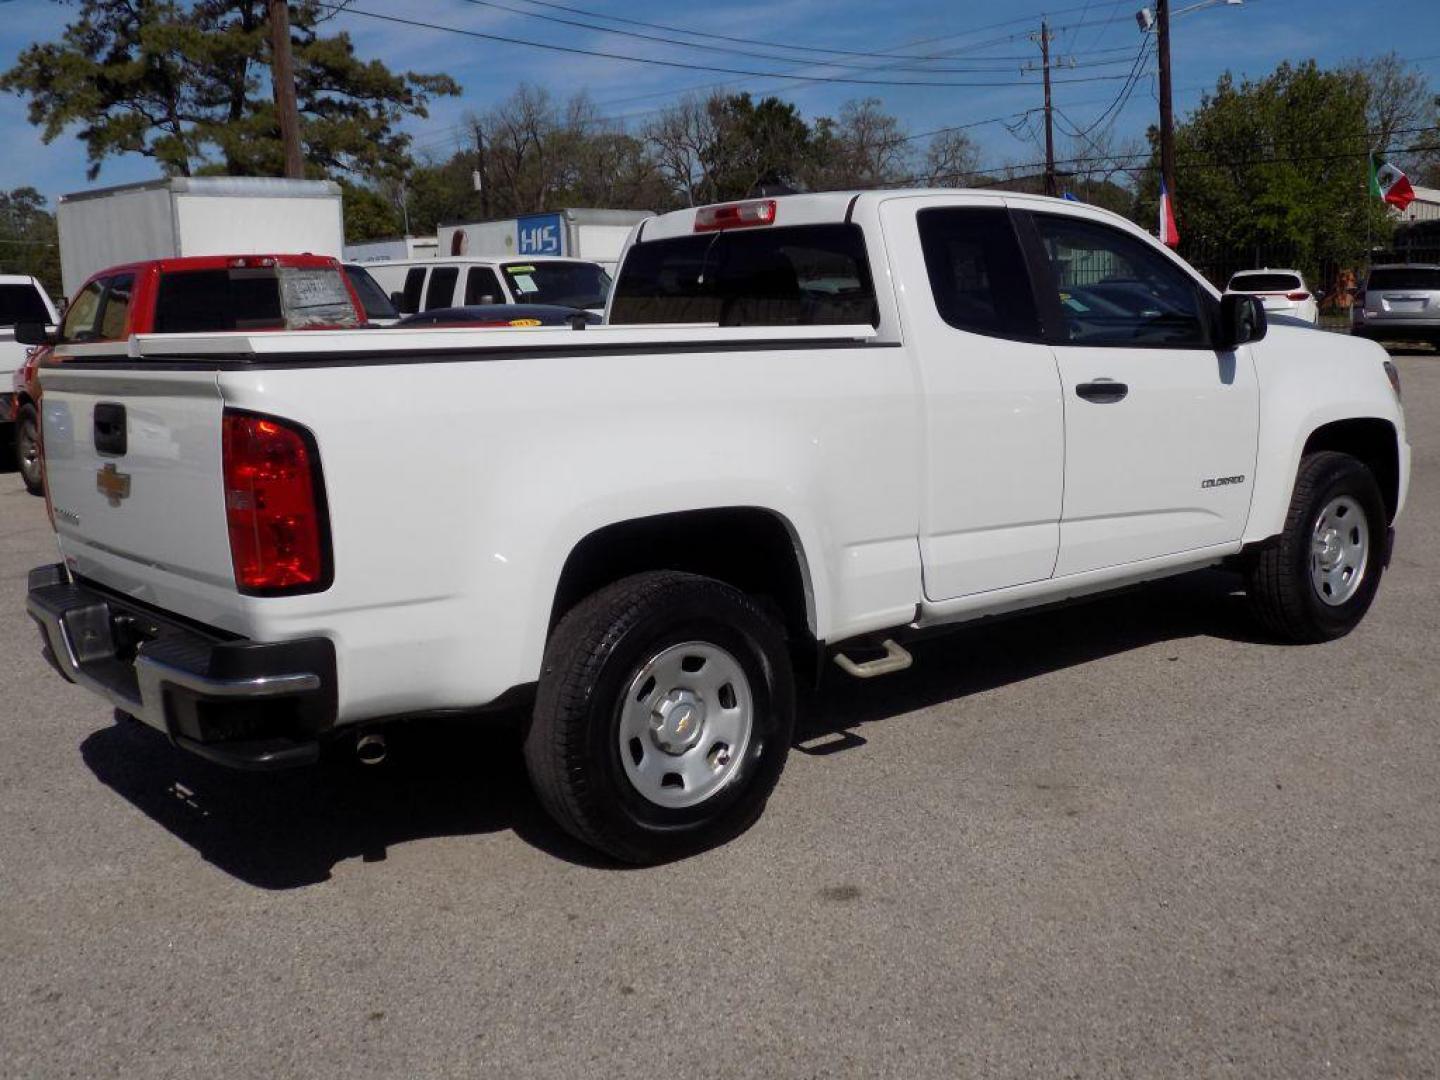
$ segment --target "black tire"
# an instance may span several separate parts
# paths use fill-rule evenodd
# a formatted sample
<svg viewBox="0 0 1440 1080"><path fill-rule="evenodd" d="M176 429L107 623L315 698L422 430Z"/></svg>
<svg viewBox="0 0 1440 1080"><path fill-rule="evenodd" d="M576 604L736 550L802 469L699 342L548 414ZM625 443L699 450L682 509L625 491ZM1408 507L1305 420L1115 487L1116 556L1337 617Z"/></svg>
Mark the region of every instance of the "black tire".
<svg viewBox="0 0 1440 1080"><path fill-rule="evenodd" d="M38 452L39 446L39 427L38 416L33 405L26 404L21 407L15 423L15 449L18 469L27 490L34 495L43 495L43 476Z"/></svg>
<svg viewBox="0 0 1440 1080"><path fill-rule="evenodd" d="M794 729L793 677L783 631L749 596L717 580L665 570L627 577L586 598L563 617L548 643L524 753L532 783L543 806L561 827L583 842L623 862L646 864L677 858L714 846L744 830L759 816L782 771ZM697 641L725 650L741 667L754 703L749 745L721 788L697 805L681 808L662 806L646 798L627 777L619 742L622 708L641 669L668 646Z"/></svg>
<svg viewBox="0 0 1440 1080"><path fill-rule="evenodd" d="M1252 608L1263 625L1279 639L1297 643L1318 643L1347 635L1362 619L1375 597L1383 571L1388 522L1384 503L1374 476L1362 462L1346 454L1326 451L1310 454L1302 459L1284 529L1279 537L1256 552L1247 566L1247 592ZM1346 495L1362 508L1368 533L1367 553L1359 584L1342 604L1325 603L1312 580L1311 567L1313 539L1319 515L1336 499Z"/></svg>

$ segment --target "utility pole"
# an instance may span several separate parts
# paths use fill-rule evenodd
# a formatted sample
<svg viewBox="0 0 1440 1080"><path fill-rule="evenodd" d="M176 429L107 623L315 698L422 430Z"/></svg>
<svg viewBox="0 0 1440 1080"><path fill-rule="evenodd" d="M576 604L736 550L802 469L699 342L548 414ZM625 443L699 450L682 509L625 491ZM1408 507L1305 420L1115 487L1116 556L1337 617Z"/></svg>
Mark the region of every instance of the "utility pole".
<svg viewBox="0 0 1440 1080"><path fill-rule="evenodd" d="M482 220L488 220L490 215L488 179L486 175L486 155L483 126L480 121L476 119L474 126L477 159L476 186L480 196L480 207Z"/></svg>
<svg viewBox="0 0 1440 1080"><path fill-rule="evenodd" d="M1050 72L1051 68L1049 47L1051 35L1048 29L1048 21L1042 18L1040 41L1042 56L1044 95L1045 152L1046 161L1044 179L1044 194L1053 197L1058 195L1056 179L1053 136L1051 81Z"/></svg>
<svg viewBox="0 0 1440 1080"><path fill-rule="evenodd" d="M287 0L267 0L272 50L272 80L274 97L284 151L284 168L286 177L296 179L304 178L304 163L301 144Z"/></svg>
<svg viewBox="0 0 1440 1080"><path fill-rule="evenodd" d="M1176 204L1174 137L1169 29L1169 0L1157 0L1155 8L1158 64L1161 175L1172 206Z"/></svg>

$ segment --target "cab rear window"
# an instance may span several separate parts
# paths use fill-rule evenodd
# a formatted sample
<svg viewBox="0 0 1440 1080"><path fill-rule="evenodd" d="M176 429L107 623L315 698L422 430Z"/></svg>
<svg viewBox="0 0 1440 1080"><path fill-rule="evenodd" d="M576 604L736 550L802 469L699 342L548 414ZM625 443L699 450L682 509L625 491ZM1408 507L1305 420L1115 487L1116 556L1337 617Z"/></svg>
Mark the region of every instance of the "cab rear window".
<svg viewBox="0 0 1440 1080"><path fill-rule="evenodd" d="M1246 273L1234 275L1229 284L1229 290L1237 292L1286 292L1304 289L1303 283L1297 275L1281 273Z"/></svg>
<svg viewBox="0 0 1440 1080"><path fill-rule="evenodd" d="M340 272L334 268L258 267L169 272L161 274L154 320L156 333L197 333L221 331L298 329L317 326L350 327L360 323Z"/></svg>
<svg viewBox="0 0 1440 1080"><path fill-rule="evenodd" d="M627 254L611 303L610 322L620 324L657 323L693 323L729 326L830 325L877 324L878 314L862 232L857 225L836 224L724 231L636 244Z"/></svg>

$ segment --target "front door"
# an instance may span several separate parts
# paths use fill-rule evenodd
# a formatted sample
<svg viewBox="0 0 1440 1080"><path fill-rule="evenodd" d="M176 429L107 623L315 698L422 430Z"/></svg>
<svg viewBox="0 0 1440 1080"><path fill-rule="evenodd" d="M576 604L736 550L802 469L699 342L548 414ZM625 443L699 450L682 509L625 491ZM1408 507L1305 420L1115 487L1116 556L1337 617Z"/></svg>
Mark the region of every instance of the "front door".
<svg viewBox="0 0 1440 1080"><path fill-rule="evenodd" d="M1072 213L1018 215L1021 230L1033 227L1040 243L1031 246L1051 278L1041 302L1058 306L1053 341L1064 394L1065 442L1064 496L1056 577L1237 542L1242 535L1250 502L1258 434L1258 391L1248 348L1222 353L1212 347L1214 298L1197 277L1153 243L1078 209Z"/></svg>
<svg viewBox="0 0 1440 1080"><path fill-rule="evenodd" d="M935 602L1047 579L1053 574L1059 540L1064 442L1060 381L1053 352L1043 340L1032 282L1011 217L999 197L958 195L897 198L885 203L882 212L909 343L919 367L925 454L920 536L925 596Z"/></svg>

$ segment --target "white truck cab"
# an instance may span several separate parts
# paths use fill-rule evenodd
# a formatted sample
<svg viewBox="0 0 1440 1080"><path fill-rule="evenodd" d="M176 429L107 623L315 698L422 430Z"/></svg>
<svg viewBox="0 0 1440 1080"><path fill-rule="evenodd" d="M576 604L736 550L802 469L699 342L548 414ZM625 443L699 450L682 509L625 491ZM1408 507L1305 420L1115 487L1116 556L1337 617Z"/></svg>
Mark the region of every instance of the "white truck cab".
<svg viewBox="0 0 1440 1080"><path fill-rule="evenodd" d="M22 384L20 372L28 356L29 347L16 339L16 325L26 323L54 326L60 319L55 305L39 280L30 275L0 274L0 447L13 447L23 480L30 491L38 494L40 490L37 432L37 414L28 392Z"/></svg>
<svg viewBox="0 0 1440 1080"><path fill-rule="evenodd" d="M538 304L603 310L611 283L610 275L597 263L576 259L546 257L486 258L462 256L374 262L365 267L390 297L401 316L443 308L508 304L517 305Z"/></svg>
<svg viewBox="0 0 1440 1080"><path fill-rule="evenodd" d="M909 665L908 640L955 622L1067 600L1201 567L1225 564L1242 573L1257 615L1277 638L1315 642L1342 636L1364 616L1379 585L1408 484L1410 456L1394 369L1376 344L1267 323L1255 297L1220 297L1190 266L1123 218L1081 204L1021 195L944 190L790 196L678 211L637 224L607 303L607 323L580 331L459 329L137 338L123 346L74 346L44 371L46 465L62 562L33 572L28 602L62 674L169 734L176 745L237 766L268 767L312 761L324 744L376 745L389 718L513 706L529 710L525 757L541 801L572 834L624 861L672 858L729 836L755 818L780 774L793 731L795 673L812 677L832 660L852 677L875 678ZM416 468L403 471L373 430L400 421Z"/></svg>

